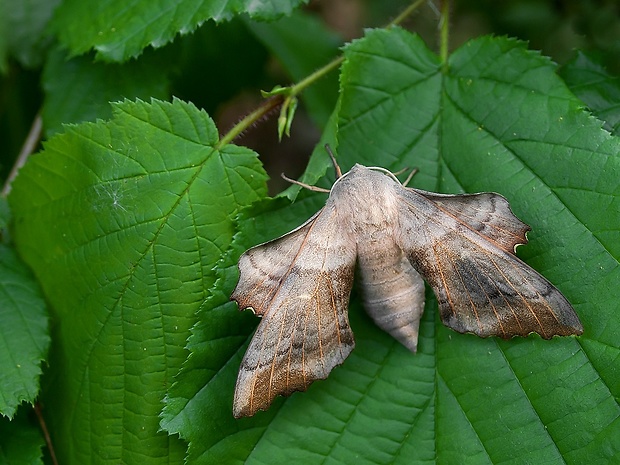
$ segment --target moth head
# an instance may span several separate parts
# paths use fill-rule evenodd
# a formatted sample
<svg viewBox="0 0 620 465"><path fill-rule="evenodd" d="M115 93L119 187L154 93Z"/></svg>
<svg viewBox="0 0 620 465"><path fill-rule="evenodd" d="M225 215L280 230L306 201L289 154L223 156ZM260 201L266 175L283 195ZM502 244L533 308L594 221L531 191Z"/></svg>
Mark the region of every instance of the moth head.
<svg viewBox="0 0 620 465"><path fill-rule="evenodd" d="M397 184L402 185L402 184L399 180L393 173L386 169L381 167L367 167L356 163L351 169L351 170L343 174L337 178L332 186L332 190L341 182L345 179L358 177L363 178L367 178L371 171L379 172L384 174L396 182Z"/></svg>

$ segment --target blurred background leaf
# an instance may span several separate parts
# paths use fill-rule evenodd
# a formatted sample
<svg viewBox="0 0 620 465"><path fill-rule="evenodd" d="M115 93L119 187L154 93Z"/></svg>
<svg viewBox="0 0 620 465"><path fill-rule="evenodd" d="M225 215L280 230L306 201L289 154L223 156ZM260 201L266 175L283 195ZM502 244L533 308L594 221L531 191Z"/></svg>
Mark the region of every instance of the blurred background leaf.
<svg viewBox="0 0 620 465"><path fill-rule="evenodd" d="M268 2L254 2L250 0L236 0L228 2L218 2L203 0L183 0L179 2L155 4L144 0L135 0L130 3L114 0L104 0L93 4L72 0L64 0L56 11L52 25L62 43L70 49L72 54L78 55L95 48L98 58L108 61L124 61L140 54L145 47L150 46L157 48L171 41L177 33L187 34L207 20L219 22L241 14L247 14L251 17L261 20L272 20L285 14L290 14L294 8L301 4L303 0L275 0Z"/></svg>
<svg viewBox="0 0 620 465"><path fill-rule="evenodd" d="M20 408L20 410L13 420L0 416L0 453L3 463L12 464L43 465L43 458L42 449L45 444L45 442L35 419L29 417L28 412Z"/></svg>
<svg viewBox="0 0 620 465"><path fill-rule="evenodd" d="M42 110L42 115L47 137L61 131L64 124L111 118L112 111L109 103L127 98L139 98L147 100L151 98L167 98L169 94L169 84L166 74L156 73L158 58L149 53L141 61L133 61L124 65L97 63L92 63L92 57L87 55L70 59L59 49L50 51L42 77L46 100Z"/></svg>
<svg viewBox="0 0 620 465"><path fill-rule="evenodd" d="M604 121L604 127L617 136L620 130L620 88L620 78L609 73L602 65L598 59L583 52L577 51L574 58L561 68L560 74L573 93L584 102L596 117Z"/></svg>

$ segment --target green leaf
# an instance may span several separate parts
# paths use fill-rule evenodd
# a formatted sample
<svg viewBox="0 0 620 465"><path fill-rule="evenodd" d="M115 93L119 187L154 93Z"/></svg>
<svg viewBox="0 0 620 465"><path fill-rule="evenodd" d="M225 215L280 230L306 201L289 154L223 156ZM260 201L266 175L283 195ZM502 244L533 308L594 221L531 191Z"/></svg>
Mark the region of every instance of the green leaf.
<svg viewBox="0 0 620 465"><path fill-rule="evenodd" d="M31 158L15 182L9 201L15 214L15 238L19 251L35 272L53 309L55 335L44 397L48 424L60 463L182 463L186 445L158 430L163 397L187 355L185 345L197 313L216 277L213 268L233 237L233 218L239 208L266 195L266 176L253 151L232 145L221 146L214 122L203 112L183 102L126 102L114 104L112 121L80 124L49 140L43 153Z"/></svg>
<svg viewBox="0 0 620 465"><path fill-rule="evenodd" d="M63 124L108 119L112 114L109 102L123 100L123 98L168 98L168 80L165 74L161 72L158 57L153 53L148 53L140 59L125 64L95 63L87 56L67 59L64 52L57 49L49 53L43 76L43 87L46 93L46 97L42 112L46 133L50 135L60 131Z"/></svg>
<svg viewBox="0 0 620 465"><path fill-rule="evenodd" d="M194 329L189 347L192 353L172 390L162 425L190 441L190 463L515 463L611 463L620 452L620 374L615 368L619 359L620 321L615 313L620 296L619 188L616 175L620 170L620 141L606 132L558 78L550 60L526 49L524 43L504 38L484 38L468 42L451 55L445 73L438 57L427 49L420 39L398 28L368 32L366 37L347 47L341 77L341 96L338 114L338 154L343 171L357 162L397 170L407 166L421 168L412 184L443 193L497 191L508 197L516 214L533 227L529 245L519 248L519 255L558 286L574 305L585 327L584 336L543 340L536 335L504 341L454 333L440 323L433 294L428 292L418 353L414 355L376 327L364 313L355 290L348 315L356 338L356 350L323 381L315 382L306 393L296 393L249 419L232 420L231 409L236 370L245 349L243 336L249 325L245 314L235 316L227 298L236 280L233 258L258 241L271 238L302 223L325 202L325 194L303 194L290 210L278 203L273 212L251 211L243 218L231 260L222 263L223 275L217 286L222 295L206 303L203 313L222 316L229 328L214 335L207 322Z"/></svg>
<svg viewBox="0 0 620 465"><path fill-rule="evenodd" d="M323 133L319 142L313 151L304 173L299 180L304 183L310 185L314 185L328 189L332 185L335 178L335 172L332 160L328 155L326 148L327 145L334 151L337 147L337 127L336 123L338 115L338 107L336 107ZM285 197L294 202L300 192L306 192L298 185L292 184L290 187L280 193L277 197ZM330 174L326 177L326 173Z"/></svg>
<svg viewBox="0 0 620 465"><path fill-rule="evenodd" d="M0 73L5 74L8 70L9 41L9 33L7 13L7 0L0 0Z"/></svg>
<svg viewBox="0 0 620 465"><path fill-rule="evenodd" d="M14 465L42 465L42 447L46 444L38 426L33 418L28 417L24 409L21 409L12 421L0 416L0 460L3 464Z"/></svg>
<svg viewBox="0 0 620 465"><path fill-rule="evenodd" d="M177 33L185 34L191 32L203 22L210 19L218 22L230 19L234 16L245 13L251 17L261 20L272 20L289 13L304 0L276 0L268 2L257 2L250 0L217 1L205 0L184 0L175 2L167 1L155 3L144 0L137 0L129 4L122 0L107 0L99 1L94 4L77 0L66 0L56 9L53 25L62 43L68 47L74 55L82 54L94 48L97 52L97 57L109 61L123 61L140 54L145 47L150 46L157 48L171 41Z"/></svg>
<svg viewBox="0 0 620 465"><path fill-rule="evenodd" d="M24 67L33 68L41 66L45 58L45 53L52 40L46 29L56 7L60 4L60 0L0 0L0 23L0 37L0 42L5 41L8 53L17 59Z"/></svg>
<svg viewBox="0 0 620 465"><path fill-rule="evenodd" d="M524 44L507 39L484 38L468 42L450 57L448 73L442 75L440 63L417 38L401 30L375 31L346 50L347 64L343 70L339 141L340 160L379 164L394 169L409 165L421 167L414 184L441 192L497 191L507 196L516 214L533 227L530 245L518 249L522 256L567 294L586 328L583 337L544 341L536 337L508 341L484 340L453 334L436 322L435 371L421 369L416 379L437 384L437 391L427 399L436 408L433 424L437 443L417 444L418 448L448 463L463 446L492 463L507 461L556 462L609 461L620 449L619 412L620 376L611 368L619 356L620 323L614 316L614 305L620 298L617 286L611 284L620 278L618 233L619 189L614 175L620 168L620 142L600 128L600 123L581 111L581 105L558 79L549 60L525 49ZM464 443L454 443L451 433L459 427ZM423 419L423 411L411 418L412 427ZM449 403L458 411L443 409Z"/></svg>
<svg viewBox="0 0 620 465"><path fill-rule="evenodd" d="M0 244L0 322L0 392L0 414L12 418L21 402L33 404L39 392L39 380L41 373L41 362L46 357L50 342L46 306L37 283L29 270L18 258L13 250L4 244Z"/></svg>
<svg viewBox="0 0 620 465"><path fill-rule="evenodd" d="M286 100L282 107L280 114L278 118L278 135L280 141L283 135L290 136L290 130L295 114L298 105L298 101L296 97L291 98Z"/></svg>
<svg viewBox="0 0 620 465"><path fill-rule="evenodd" d="M560 73L568 86L590 109L596 116L605 122L605 128L617 136L620 132L620 79L608 73L600 63L588 55L582 52L577 52L572 60L561 68Z"/></svg>
<svg viewBox="0 0 620 465"><path fill-rule="evenodd" d="M256 324L256 319L250 311L240 313L229 297L238 279L237 258L246 248L287 232L291 223L301 222L319 208L322 200L319 196L307 196L291 206L290 201L284 198L265 200L242 212L238 220L240 230L229 253L218 263L219 277L213 294L206 302L200 313L200 320L194 328L187 347L192 355L188 358L170 391L163 414L162 427L171 433L177 433L190 442L189 453L189 463L243 463L277 411L279 402L257 422L239 422L232 417L233 386L236 379L238 367L248 342L248 335Z"/></svg>

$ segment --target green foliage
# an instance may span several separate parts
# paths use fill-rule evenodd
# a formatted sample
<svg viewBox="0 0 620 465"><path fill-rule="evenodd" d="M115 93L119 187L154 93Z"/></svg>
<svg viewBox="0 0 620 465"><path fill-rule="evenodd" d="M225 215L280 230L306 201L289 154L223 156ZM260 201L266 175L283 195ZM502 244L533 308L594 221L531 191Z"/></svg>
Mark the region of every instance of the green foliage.
<svg viewBox="0 0 620 465"><path fill-rule="evenodd" d="M472 463L570 461L611 460L620 443L609 441L620 433L613 422L620 412L617 403L619 380L612 361L618 354L610 335L620 332L612 303L620 298L612 283L619 279L616 244L607 228L600 227L590 205L609 195L606 217L619 210L617 185L612 176L620 167L617 157L610 170L610 158L620 151L620 142L601 129L599 122L589 117L554 73L553 64L513 40L485 38L470 42L451 56L448 73L442 74L440 62L417 37L398 29L372 32L346 49L343 69L339 118L340 163L346 168L357 162L392 167L421 166L416 185L445 192L495 190L509 197L517 214L533 226L531 244L521 249L530 262L560 287L573 302L587 329L583 338L545 341L535 337L505 341L455 335L436 321L435 301L428 302L419 353L414 357L372 325L355 302L350 312L358 347L328 379L250 419L235 421L229 415L233 389L229 389L220 411L213 405L211 391L221 392L222 376L232 387L244 344L233 350L233 334L218 334L217 341L227 337L231 344L230 357L214 368L207 331L194 332L189 348L193 352L170 395L162 424L190 441L190 457L200 457L202 463L215 463L230 454L227 444L235 444L235 458L253 462L288 463L296 459L309 464L322 455L348 463L354 455L357 462L382 463L435 457L439 463L461 463L462 453L472 457ZM243 219L234 257L253 244L273 237L306 219L318 207L304 208L308 199L293 204L300 211L294 222L272 205L265 213L245 212L253 220ZM237 280L229 269L218 284L226 291L204 308L228 308L227 299ZM586 157L600 185L592 190L582 176L570 176ZM191 417L192 412L205 412L217 431ZM539 121L535 126L521 116L535 110ZM199 367L209 367L207 376L198 376ZM233 267L235 259L222 262L221 267ZM318 428L309 441L306 430ZM195 392L188 392L193 380Z"/></svg>
<svg viewBox="0 0 620 465"><path fill-rule="evenodd" d="M4 464L16 464L43 465L41 450L45 443L39 430L37 425L32 423L26 416L24 411L20 411L12 421L0 416L0 461Z"/></svg>
<svg viewBox="0 0 620 465"><path fill-rule="evenodd" d="M327 63L337 55L340 40L321 23L313 17L294 13L292 16L273 23L247 22L250 30L254 32L279 59L289 72L293 80L299 81ZM320 126L325 126L333 109L334 103L337 98L337 75L333 73L318 81L303 94L309 113ZM303 55L298 52L304 50Z"/></svg>
<svg viewBox="0 0 620 465"><path fill-rule="evenodd" d="M561 70L561 75L571 89L590 109L594 114L604 122L604 127L617 136L620 131L620 112L616 111L620 103L620 79L610 74L596 59L582 52L577 52L576 56Z"/></svg>
<svg viewBox="0 0 620 465"><path fill-rule="evenodd" d="M40 365L48 350L50 338L45 304L37 283L27 268L17 257L14 250L1 243L0 248L0 318L2 322L0 326L0 337L2 349L0 353L0 414L12 418L22 401L33 403L38 394L41 369Z"/></svg>
<svg viewBox="0 0 620 465"><path fill-rule="evenodd" d="M18 7L8 20L31 38L19 46L0 32L0 63L10 70L44 61L42 114L45 134L51 136L18 173L8 199L12 220L0 202L0 313L1 317L0 398L0 462L42 464L44 440L30 405L38 401L59 463L186 463L190 464L277 463L493 463L608 464L620 455L620 317L620 223L618 78L589 54L580 53L558 70L552 60L517 39L485 36L469 39L442 60L421 37L398 27L370 29L338 51L338 37L307 12L290 13L301 1L235 2L79 2L64 0L52 16L46 6L31 17ZM257 321L250 311L240 312L228 298L238 279L236 262L243 250L292 230L321 208L327 195L292 186L276 199L267 197L267 175L256 153L234 137L271 114L276 120L278 107L261 106L231 129L213 122L223 104L241 90L255 93L305 79L277 94L299 98L322 133L301 180L328 188L335 176L322 144L330 143L344 171L356 163L392 169L420 168L411 185L443 193L497 191L509 199L515 214L532 226L529 244L519 248L518 255L556 284L573 304L584 326L584 336L542 340L536 335L504 341L454 333L441 325L430 289L415 356L371 323L354 288L349 313L357 347L345 363L305 392L277 399L269 410L239 421L232 418L232 397L239 364ZM68 50L44 47L50 29ZM344 57L338 74L322 72L339 53ZM539 4L558 25L552 6ZM518 8L496 7L516 18ZM267 52L280 60L275 73ZM283 17L276 22L258 23L256 19ZM5 92L17 84L7 77ZM293 125L291 138L302 137Z"/></svg>
<svg viewBox="0 0 620 465"><path fill-rule="evenodd" d="M122 0L107 0L99 1L94 4L77 0L65 0L58 8L52 25L57 32L61 41L75 54L81 54L93 48L97 51L98 57L110 61L124 61L139 54L147 46L159 47L171 41L176 34L190 32L207 19L218 21L228 20L234 16L243 13L260 20L274 19L284 14L290 14L293 9L301 4L303 0L276 0L268 2L256 2L249 0L217 1L203 0L184 0L172 3L154 3L147 0L140 0L129 3Z"/></svg>
<svg viewBox="0 0 620 465"><path fill-rule="evenodd" d="M23 168L10 196L15 218L15 236L19 252L35 271L54 310L57 344L50 356L54 380L45 394L57 451L70 462L86 462L94 451L102 451L131 464L141 456L163 459L173 452L183 456L182 445L158 431L160 402L187 355L184 348L199 307L214 281L213 265L228 245L233 234L232 220L238 209L265 195L265 177L254 153L246 148L219 144L217 129L209 117L192 106L178 101L169 104L157 101L115 104L113 118L109 123L82 124L47 142L44 152ZM75 433L90 437L88 447L75 447ZM76 433L74 424L84 425Z"/></svg>
<svg viewBox="0 0 620 465"><path fill-rule="evenodd" d="M50 45L51 39L45 30L55 8L60 4L60 0L0 0L0 50L5 49L4 53L0 52L0 70L6 65L6 52L8 52L27 67L39 67L44 60L45 49Z"/></svg>
<svg viewBox="0 0 620 465"><path fill-rule="evenodd" d="M153 62L155 58L151 52L145 59L128 63L124 65L92 63L92 57L85 56L69 59L59 50L54 50L49 53L43 75L43 86L46 93L46 101L42 111L42 116L46 123L46 131L49 136L62 130L62 124L93 121L97 118L108 118L112 116L111 108L108 102L121 100L126 96L145 99L154 98L165 98L168 94L168 81L167 76L153 72Z"/></svg>

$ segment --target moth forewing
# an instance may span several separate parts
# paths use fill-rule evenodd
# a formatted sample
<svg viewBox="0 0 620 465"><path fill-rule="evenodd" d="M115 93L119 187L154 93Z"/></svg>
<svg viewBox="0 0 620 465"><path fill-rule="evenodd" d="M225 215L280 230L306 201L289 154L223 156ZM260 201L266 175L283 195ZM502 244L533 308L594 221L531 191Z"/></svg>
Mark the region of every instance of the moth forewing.
<svg viewBox="0 0 620 465"><path fill-rule="evenodd" d="M439 210L467 228L476 231L485 238L507 252L514 253L517 246L527 243L526 233L531 230L530 226L523 222L513 214L508 202L502 195L494 193L460 194L454 195L438 194L417 189L406 189L408 191L417 193L432 202Z"/></svg>
<svg viewBox="0 0 620 465"><path fill-rule="evenodd" d="M349 324L347 311L355 263L355 243L340 221L334 203L329 201L323 209L300 227L276 240L248 250L240 260L240 281L231 297L242 307L252 307L262 318L241 363L235 391L233 412L236 417L253 415L256 411L268 408L275 396L305 389L315 380L325 378L334 367L343 362L355 345Z"/></svg>

